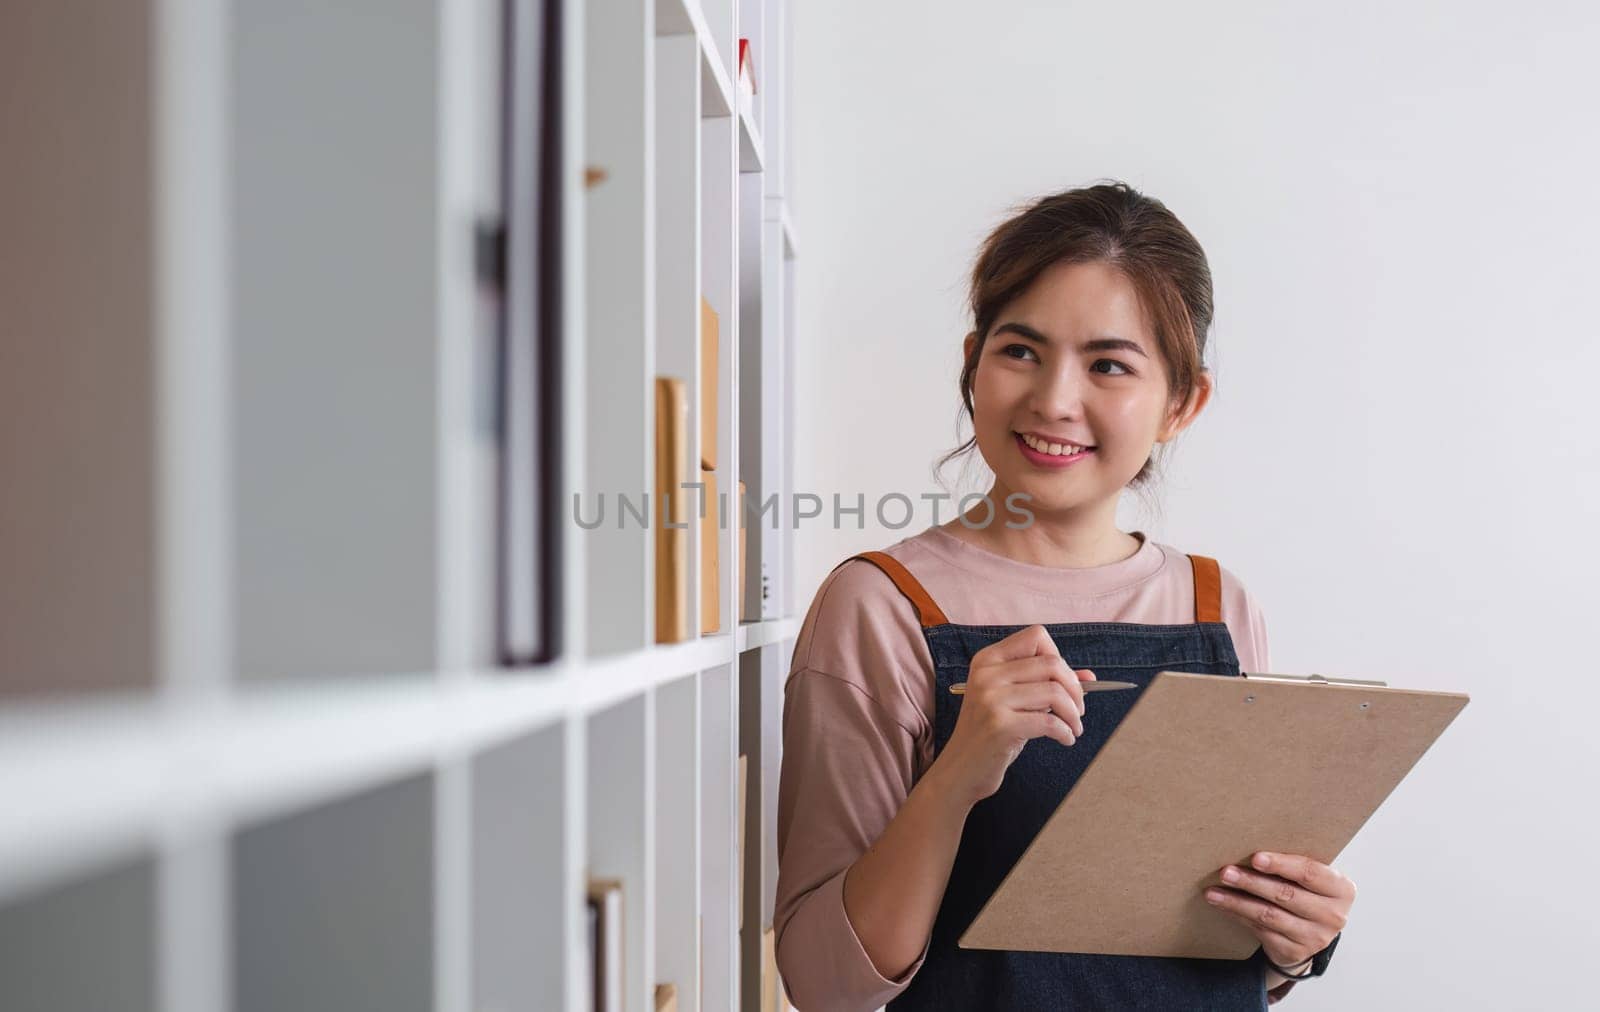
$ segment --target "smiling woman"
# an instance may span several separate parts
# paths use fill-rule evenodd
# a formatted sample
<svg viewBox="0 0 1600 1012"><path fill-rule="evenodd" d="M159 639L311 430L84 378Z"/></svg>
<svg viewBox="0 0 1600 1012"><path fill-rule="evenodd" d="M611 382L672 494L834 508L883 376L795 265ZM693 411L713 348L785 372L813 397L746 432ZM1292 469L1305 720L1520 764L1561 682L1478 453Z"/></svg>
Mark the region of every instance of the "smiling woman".
<svg viewBox="0 0 1600 1012"><path fill-rule="evenodd" d="M1090 446L1098 472L1082 492L1146 488L1161 465L1159 448L1188 426L1209 401L1213 380L1202 364L1213 313L1212 279L1204 252L1187 229L1161 202L1117 183L1066 191L1037 200L993 231L980 251L972 271L970 304L974 325L964 342L964 364L957 383L974 436L940 460L941 466L977 446L996 471L999 499L1012 490L1033 493L1037 509L1047 511L1060 505L1049 493L1059 485L1039 482L1028 466L1049 467L1055 462L1027 452L1025 434L1042 441ZM1082 401L1085 417L1074 432L1040 419L1058 418L1074 399ZM994 410L1008 406L1021 418L1010 424L1001 409L984 412L993 425L978 426L975 400ZM987 357L1005 368L979 369Z"/></svg>
<svg viewBox="0 0 1600 1012"><path fill-rule="evenodd" d="M984 502L951 521L839 563L821 584L798 636L785 698L778 822L777 956L789 993L801 1008L911 1010L957 1008L1261 1009L1322 968L1354 898L1354 884L1332 868L1300 855L1276 853L1252 870L1230 866L1196 888L1221 918L1241 918L1263 943L1250 958L1239 960L963 949L957 941L1159 670L1226 677L1271 670L1262 612L1237 575L1215 562L1115 526L1120 494L1150 482L1157 450L1198 418L1213 389L1202 359L1212 314L1211 276L1200 244L1163 204L1118 183L1046 196L1002 224L986 240L971 277L973 322L958 383L974 436L948 458L976 447L995 476ZM1133 684L1131 691L1088 694L1082 685L1103 677ZM1094 910L1067 909L1061 916L1093 919Z"/></svg>

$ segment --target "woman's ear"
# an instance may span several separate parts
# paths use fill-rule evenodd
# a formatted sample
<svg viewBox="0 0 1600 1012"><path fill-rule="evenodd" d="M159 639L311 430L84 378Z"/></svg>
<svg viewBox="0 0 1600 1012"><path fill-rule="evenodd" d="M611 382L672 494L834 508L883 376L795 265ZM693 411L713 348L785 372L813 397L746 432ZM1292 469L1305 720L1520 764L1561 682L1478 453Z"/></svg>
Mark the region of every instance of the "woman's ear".
<svg viewBox="0 0 1600 1012"><path fill-rule="evenodd" d="M1184 404L1177 407L1170 413L1157 442L1165 443L1174 438L1197 418L1208 402L1213 389L1213 380L1209 369L1202 368L1196 376L1195 383Z"/></svg>
<svg viewBox="0 0 1600 1012"><path fill-rule="evenodd" d="M970 360L978 335L975 330L968 333L963 342L963 361Z"/></svg>

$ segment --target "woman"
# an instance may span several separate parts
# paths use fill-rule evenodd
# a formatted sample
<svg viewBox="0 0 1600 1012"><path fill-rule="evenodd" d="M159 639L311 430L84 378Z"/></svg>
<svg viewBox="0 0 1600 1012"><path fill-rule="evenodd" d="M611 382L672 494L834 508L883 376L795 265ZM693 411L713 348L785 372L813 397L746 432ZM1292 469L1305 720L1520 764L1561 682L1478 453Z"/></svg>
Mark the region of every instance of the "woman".
<svg viewBox="0 0 1600 1012"><path fill-rule="evenodd" d="M1271 669L1263 619L1254 599L1230 570L1114 526L1122 490L1147 486L1157 444L1168 443L1198 417L1213 389L1202 359L1213 308L1210 271L1197 240L1161 203L1119 183L1054 194L1029 206L990 234L974 267L961 393L975 435L951 457L976 446L995 477L987 498L965 514L837 566L819 588L799 635L785 694L775 923L779 962L790 998L800 1009L1133 1008L1261 1009L1324 966L1355 898L1354 884L1335 869L1302 855L1257 853L1249 866L1222 868L1205 898L1248 926L1262 944L1250 960L1219 960L960 949L958 938L1138 695L1134 690L1094 694L1091 708L1080 685L1101 671L1143 687L1161 667L1153 657L1199 658L1172 668L1222 676Z"/></svg>

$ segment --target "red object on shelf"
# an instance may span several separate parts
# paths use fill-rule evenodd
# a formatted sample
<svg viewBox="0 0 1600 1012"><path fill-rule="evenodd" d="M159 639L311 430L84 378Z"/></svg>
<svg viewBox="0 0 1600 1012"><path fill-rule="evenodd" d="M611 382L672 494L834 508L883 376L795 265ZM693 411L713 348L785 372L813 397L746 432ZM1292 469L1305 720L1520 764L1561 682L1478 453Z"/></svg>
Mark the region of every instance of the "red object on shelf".
<svg viewBox="0 0 1600 1012"><path fill-rule="evenodd" d="M751 92L756 92L755 75L753 65L753 59L750 53L749 39L740 37L739 41L738 54L738 71L741 79L748 79Z"/></svg>

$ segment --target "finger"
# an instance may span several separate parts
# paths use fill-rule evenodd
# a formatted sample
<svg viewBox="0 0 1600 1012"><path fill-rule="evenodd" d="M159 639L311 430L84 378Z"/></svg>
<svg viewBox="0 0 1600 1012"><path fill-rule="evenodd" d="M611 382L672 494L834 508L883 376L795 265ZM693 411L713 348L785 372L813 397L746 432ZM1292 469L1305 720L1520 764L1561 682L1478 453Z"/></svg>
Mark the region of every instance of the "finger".
<svg viewBox="0 0 1600 1012"><path fill-rule="evenodd" d="M1243 926L1254 934L1262 944L1262 948L1267 959L1279 966L1298 970L1315 952L1291 938L1269 928L1264 928L1247 920L1242 920ZM1233 916L1239 916L1228 911Z"/></svg>
<svg viewBox="0 0 1600 1012"><path fill-rule="evenodd" d="M1025 662L1050 656L1041 652L1039 636L1049 643L1053 651L1054 645L1041 626L1029 626L975 652L970 663L967 677L968 692L990 681L1017 681L1018 671L1027 670ZM1043 677L1035 673L1032 678Z"/></svg>
<svg viewBox="0 0 1600 1012"><path fill-rule="evenodd" d="M1018 711L1050 711L1070 727L1075 735L1081 737L1083 730L1082 720L1078 705L1059 682L1051 680L1036 682L1009 685L1003 695L996 695L1006 706Z"/></svg>
<svg viewBox="0 0 1600 1012"><path fill-rule="evenodd" d="M971 665L967 671L965 694L969 700L991 695L1003 701L1009 698L1008 691L1012 685L1041 683L1049 680L1047 658L1030 658L997 665Z"/></svg>
<svg viewBox="0 0 1600 1012"><path fill-rule="evenodd" d="M1069 725L1053 712L1049 711L1039 712L1014 712L1011 717L1014 722L1011 726L1022 736L1030 739L1038 737L1049 737L1066 747L1074 745L1078 737Z"/></svg>
<svg viewBox="0 0 1600 1012"><path fill-rule="evenodd" d="M1060 656L1034 656L1008 661L992 667L992 680L1011 683L1033 682L1050 680L1058 676L1067 676L1071 670Z"/></svg>
<svg viewBox="0 0 1600 1012"><path fill-rule="evenodd" d="M1058 657L1031 657L1026 660L1008 661L1005 666L1005 681L1014 684L1031 684L1035 682L1056 682L1072 699L1072 707L1081 717L1085 708L1083 701L1083 682L1071 668L1067 668L1067 662Z"/></svg>
<svg viewBox="0 0 1600 1012"><path fill-rule="evenodd" d="M1252 931L1273 931L1291 940L1297 945L1304 946L1317 937L1318 925L1272 903L1249 894L1225 887L1211 887L1206 890L1205 897L1208 903L1238 917L1251 927Z"/></svg>
<svg viewBox="0 0 1600 1012"><path fill-rule="evenodd" d="M986 665L1036 656L1061 656L1053 639L1042 625L1035 624L1018 631L993 644L986 647L974 654L973 665L978 664L980 657Z"/></svg>
<svg viewBox="0 0 1600 1012"><path fill-rule="evenodd" d="M1074 709L1080 716L1086 713L1086 701L1082 681L1075 671L1067 667L1064 660L1061 665L1050 672L1051 679L1060 686L1072 701Z"/></svg>
<svg viewBox="0 0 1600 1012"><path fill-rule="evenodd" d="M1293 881L1320 895L1348 899L1354 899L1354 883L1329 865L1304 855L1262 851L1253 855L1251 863L1254 869Z"/></svg>
<svg viewBox="0 0 1600 1012"><path fill-rule="evenodd" d="M1267 958L1276 965L1303 972L1303 964L1315 953L1278 932L1267 929L1261 929L1254 932L1261 942Z"/></svg>
<svg viewBox="0 0 1600 1012"><path fill-rule="evenodd" d="M1332 899L1313 892L1297 882L1234 865L1223 868L1220 877L1224 885L1246 892L1273 903L1307 920L1331 922L1335 913Z"/></svg>

